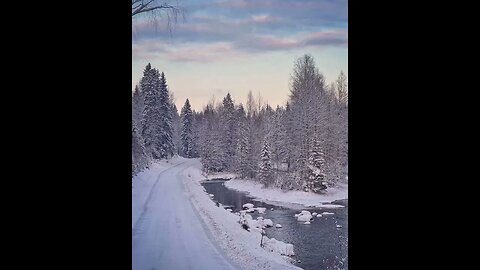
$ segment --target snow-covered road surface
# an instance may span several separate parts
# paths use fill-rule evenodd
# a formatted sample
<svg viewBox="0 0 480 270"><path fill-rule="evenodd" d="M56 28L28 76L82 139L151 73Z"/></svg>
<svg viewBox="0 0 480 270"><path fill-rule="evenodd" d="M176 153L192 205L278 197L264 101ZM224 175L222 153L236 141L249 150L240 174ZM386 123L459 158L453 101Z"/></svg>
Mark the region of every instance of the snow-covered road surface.
<svg viewBox="0 0 480 270"><path fill-rule="evenodd" d="M196 162L190 160L165 170L159 170L158 178L149 193L144 205L141 209L141 213L136 213L139 217L133 225L132 234L132 270L184 269L235 269L207 235L206 231L198 215L192 206L180 177L181 172Z"/></svg>

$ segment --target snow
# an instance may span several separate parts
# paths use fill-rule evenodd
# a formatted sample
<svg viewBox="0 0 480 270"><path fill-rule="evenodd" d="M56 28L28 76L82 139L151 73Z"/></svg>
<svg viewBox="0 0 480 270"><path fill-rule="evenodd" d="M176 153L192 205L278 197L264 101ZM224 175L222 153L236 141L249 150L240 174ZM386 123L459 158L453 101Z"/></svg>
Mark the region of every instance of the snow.
<svg viewBox="0 0 480 270"><path fill-rule="evenodd" d="M258 211L259 214L264 214L266 210L266 208L258 207L254 209L257 211Z"/></svg>
<svg viewBox="0 0 480 270"><path fill-rule="evenodd" d="M237 177L238 175L233 173L221 172L217 173L211 173L207 175L204 175L203 178L205 180L224 179L232 179Z"/></svg>
<svg viewBox="0 0 480 270"><path fill-rule="evenodd" d="M276 224L275 227L278 228L282 228L282 225L280 224Z"/></svg>
<svg viewBox="0 0 480 270"><path fill-rule="evenodd" d="M172 167L177 166L188 160L181 157L176 157L169 160L168 162L164 160L160 162L151 164L149 169L146 169L133 177L132 182L132 229L138 220L144 208L147 201L153 194L150 194L154 185L156 184L159 178L159 174Z"/></svg>
<svg viewBox="0 0 480 270"><path fill-rule="evenodd" d="M308 225L311 224L309 221L306 221L304 224Z"/></svg>
<svg viewBox="0 0 480 270"><path fill-rule="evenodd" d="M244 203L242 207L245 209L246 208L250 209L254 207L254 205L250 203L246 203L245 205Z"/></svg>
<svg viewBox="0 0 480 270"><path fill-rule="evenodd" d="M303 210L299 215L298 213L297 221L302 222L308 222L313 219L313 217L310 213L309 211Z"/></svg>
<svg viewBox="0 0 480 270"><path fill-rule="evenodd" d="M212 200L207 195L200 183L205 177L201 171L202 164L195 158L195 163L181 173L184 185L192 206L196 209L200 217L211 236L231 261L240 269L301 269L288 262L289 259L279 254L283 253L293 254L293 246L287 246L287 244L281 248L277 248L275 253L264 248L260 247L261 235L261 229L251 229L251 231L244 230L239 223L239 216L228 212L220 208L216 207ZM249 222L253 224L259 221L248 218L249 214L243 209L240 214L244 213ZM191 175L191 178L186 177L187 173ZM266 240L267 236L262 239Z"/></svg>
<svg viewBox="0 0 480 270"><path fill-rule="evenodd" d="M336 225L337 228L342 228L342 226L340 225Z"/></svg>
<svg viewBox="0 0 480 270"><path fill-rule="evenodd" d="M300 215L297 219L297 221L302 222L310 221L312 219L312 215Z"/></svg>
<svg viewBox="0 0 480 270"><path fill-rule="evenodd" d="M330 212L323 212L322 215L334 215L334 213Z"/></svg>
<svg viewBox="0 0 480 270"><path fill-rule="evenodd" d="M342 205L332 204L321 204L318 206L319 208L330 209L341 208L346 207Z"/></svg>
<svg viewBox="0 0 480 270"><path fill-rule="evenodd" d="M225 209L229 212L232 212L232 209Z"/></svg>
<svg viewBox="0 0 480 270"><path fill-rule="evenodd" d="M324 194L319 194L301 191L286 191L276 188L264 188L262 184L251 180L233 179L225 182L225 187L244 192L248 192L250 196L255 197L263 201L274 203L283 203L298 204L306 206L328 208L333 208L344 207L340 205L326 204L338 200L348 199L348 184L342 183L338 183L336 187L328 188Z"/></svg>
<svg viewBox="0 0 480 270"><path fill-rule="evenodd" d="M312 216L317 216L317 214L318 213L314 212L313 211Z"/></svg>
<svg viewBox="0 0 480 270"><path fill-rule="evenodd" d="M270 219L265 219L264 221L263 219L263 224L268 227L273 227L273 221Z"/></svg>
<svg viewBox="0 0 480 270"><path fill-rule="evenodd" d="M295 255L293 249L293 245L291 244L287 244L274 238L268 239L270 238L264 237L264 248L269 251L272 252L276 252L283 255L291 256Z"/></svg>
<svg viewBox="0 0 480 270"><path fill-rule="evenodd" d="M239 268L233 264L218 246L204 226L199 215L191 203L178 173L192 165L192 161L178 158L171 161L168 165L164 163L155 164L149 169L135 177L133 190L132 205L133 214L132 221L132 269L136 270L167 269L227 269L231 270ZM228 212L215 206L212 201L212 207L230 215ZM209 196L204 192L205 197L210 200Z"/></svg>

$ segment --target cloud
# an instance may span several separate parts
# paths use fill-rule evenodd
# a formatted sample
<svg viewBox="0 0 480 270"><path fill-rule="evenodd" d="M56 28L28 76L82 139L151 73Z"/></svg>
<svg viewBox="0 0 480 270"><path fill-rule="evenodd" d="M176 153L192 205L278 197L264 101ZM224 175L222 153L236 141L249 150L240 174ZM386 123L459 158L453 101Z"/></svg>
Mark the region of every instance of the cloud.
<svg viewBox="0 0 480 270"><path fill-rule="evenodd" d="M242 57L251 54L255 54L273 51L288 51L294 49L328 47L346 47L348 43L347 36L347 1L315 0L267 0L263 1L243 0L235 0L215 2L187 1L183 2L187 11L187 23L179 22L172 33L166 30L166 22L160 20L158 26L143 18L133 22L132 30L133 58L146 59L153 56L161 56L173 61L209 62Z"/></svg>

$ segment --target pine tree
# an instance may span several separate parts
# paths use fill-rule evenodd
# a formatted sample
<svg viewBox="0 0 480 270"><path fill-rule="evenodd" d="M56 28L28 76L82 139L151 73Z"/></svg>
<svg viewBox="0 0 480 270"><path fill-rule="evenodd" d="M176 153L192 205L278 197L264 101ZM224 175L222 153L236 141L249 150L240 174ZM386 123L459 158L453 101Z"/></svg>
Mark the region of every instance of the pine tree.
<svg viewBox="0 0 480 270"><path fill-rule="evenodd" d="M236 170L240 175L241 178L252 177L253 166L252 161L250 157L250 147L249 136L250 132L248 122L245 111L241 103L237 110L238 128L236 148Z"/></svg>
<svg viewBox="0 0 480 270"><path fill-rule="evenodd" d="M173 156L175 152L175 146L173 140L173 131L172 108L170 104L168 88L166 82L165 76L162 71L158 84L159 96L158 100L159 114L159 120L158 118L159 126L159 131L157 135L158 137L159 144L161 156L163 158L167 158Z"/></svg>
<svg viewBox="0 0 480 270"><path fill-rule="evenodd" d="M159 100L158 85L157 81L158 79L158 71L152 69L149 62L144 71L144 75L140 82L140 87L144 97L144 104L141 122L141 136L143 139L146 152L154 159L161 159L163 155L159 146L158 136L159 128L159 121L160 117L158 104Z"/></svg>
<svg viewBox="0 0 480 270"><path fill-rule="evenodd" d="M181 117L181 154L185 157L190 158L194 156L193 145L193 133L192 129L193 123L193 116L190 104L187 98L185 104L182 109L180 119Z"/></svg>
<svg viewBox="0 0 480 270"><path fill-rule="evenodd" d="M176 106L173 102L173 98L172 97L170 98L171 106L172 117L173 137L172 135L174 146L175 144L175 153L180 155L181 153L180 132L181 134L181 121L180 117L178 113L178 110Z"/></svg>
<svg viewBox="0 0 480 270"><path fill-rule="evenodd" d="M136 174L148 165L149 159L146 152L140 135L137 130L135 122L132 122L132 174Z"/></svg>
<svg viewBox="0 0 480 270"><path fill-rule="evenodd" d="M237 128L235 116L236 113L233 101L229 93L227 95L223 100L221 109L220 114L220 121L222 133L223 133L221 138L222 144L221 148L222 152L223 167L230 169L233 164L235 152L235 144L236 126Z"/></svg>
<svg viewBox="0 0 480 270"><path fill-rule="evenodd" d="M135 91L133 92L132 99L132 121L133 121L139 125L141 123L142 119L143 112L144 106L144 102L143 100L144 98L142 94L137 84L137 86L135 86Z"/></svg>
<svg viewBox="0 0 480 270"><path fill-rule="evenodd" d="M308 169L309 174L306 186L306 191L312 191L317 193L326 188L323 182L325 178L325 162L324 155L319 137L317 131L315 130L313 139L312 140L312 144L311 149L309 154Z"/></svg>
<svg viewBox="0 0 480 270"><path fill-rule="evenodd" d="M273 173L271 161L269 148L267 140L265 140L263 146L261 153L259 166L258 177L260 182L266 187L270 186L273 182Z"/></svg>

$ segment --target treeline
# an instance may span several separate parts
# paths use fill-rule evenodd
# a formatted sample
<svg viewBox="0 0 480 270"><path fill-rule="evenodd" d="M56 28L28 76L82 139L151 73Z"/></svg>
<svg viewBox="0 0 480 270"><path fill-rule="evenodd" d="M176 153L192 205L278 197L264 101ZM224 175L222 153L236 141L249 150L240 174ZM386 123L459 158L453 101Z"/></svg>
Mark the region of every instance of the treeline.
<svg viewBox="0 0 480 270"><path fill-rule="evenodd" d="M166 158L176 153L186 157L200 157L205 172L219 172L226 171L238 173L241 177L259 181L267 186L318 192L323 188L323 181L328 186L332 186L339 181L346 181L348 169L348 120L347 85L345 76L342 72L334 83L326 86L324 76L319 72L312 57L307 55L296 60L291 80L289 99L284 106L273 108L259 98L255 99L250 91L246 104L236 103L228 93L218 105L213 100L200 112L193 111L187 98L179 116L169 97L163 74L158 75L158 71L152 72L153 81L158 81L158 90L152 91L159 96L156 102L147 102L149 90L145 74L134 94L133 103L134 132L132 148L134 172L145 166L151 159ZM158 111L155 118L149 117L149 111ZM158 109L146 109L157 104ZM149 64L146 69L152 70Z"/></svg>

